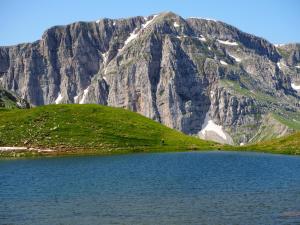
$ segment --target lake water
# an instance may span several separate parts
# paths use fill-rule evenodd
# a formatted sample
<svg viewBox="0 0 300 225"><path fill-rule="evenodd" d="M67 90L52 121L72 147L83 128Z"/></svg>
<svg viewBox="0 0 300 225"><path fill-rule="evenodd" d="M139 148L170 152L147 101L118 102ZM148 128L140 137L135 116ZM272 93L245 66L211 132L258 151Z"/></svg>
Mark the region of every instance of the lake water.
<svg viewBox="0 0 300 225"><path fill-rule="evenodd" d="M132 154L113 156L91 157L74 157L31 159L11 160L0 160L0 224L52 224L204 224L300 224L300 157L251 153L217 152L188 152L181 153Z"/></svg>

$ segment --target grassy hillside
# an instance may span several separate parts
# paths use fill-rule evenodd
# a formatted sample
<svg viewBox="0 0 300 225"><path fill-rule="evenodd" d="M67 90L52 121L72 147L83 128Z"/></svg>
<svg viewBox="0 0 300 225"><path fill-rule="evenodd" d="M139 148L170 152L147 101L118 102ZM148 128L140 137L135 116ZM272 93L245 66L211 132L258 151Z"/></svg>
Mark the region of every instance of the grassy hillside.
<svg viewBox="0 0 300 225"><path fill-rule="evenodd" d="M298 132L287 136L262 142L260 142L256 144L246 146L238 147L230 147L226 146L225 148L229 150L248 151L254 151L272 153L287 154L300 155L300 132Z"/></svg>
<svg viewBox="0 0 300 225"><path fill-rule="evenodd" d="M38 107L30 109L24 109L0 110L0 146L23 146L37 148L48 148L58 150L46 154L102 154L110 152L128 152L151 151L172 151L190 149L195 149L203 150L216 149L220 146L212 142L205 141L192 137L188 136L164 126L150 119L124 109L108 107L99 105L79 105L72 104L68 105L51 105ZM8 153L1 153L3 155Z"/></svg>
<svg viewBox="0 0 300 225"><path fill-rule="evenodd" d="M12 94L9 92L5 90L0 88L0 107L9 108L18 108L17 103L17 98Z"/></svg>

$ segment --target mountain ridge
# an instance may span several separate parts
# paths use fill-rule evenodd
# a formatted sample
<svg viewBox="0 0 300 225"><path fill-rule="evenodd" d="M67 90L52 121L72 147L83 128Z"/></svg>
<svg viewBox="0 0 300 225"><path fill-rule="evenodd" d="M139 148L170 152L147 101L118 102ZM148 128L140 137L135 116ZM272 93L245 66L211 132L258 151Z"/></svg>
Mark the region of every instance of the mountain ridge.
<svg viewBox="0 0 300 225"><path fill-rule="evenodd" d="M234 27L223 22L201 19L185 19L171 12L155 15L116 20L105 19L94 22L80 22L50 28L44 32L42 39L33 43L17 46L0 48L0 84L6 89L17 93L34 105L40 105L58 103L94 103L130 109L184 133L229 144L242 144L247 143L262 130L273 134L259 134L265 137L283 135L281 131L291 132L298 127L280 129L272 131L262 128L270 121L269 117L276 113L273 122L286 127L281 121L299 120L299 94L295 88L298 84L299 71L297 67L299 62L297 57L293 57L293 64L286 64L287 54L283 56L281 50L266 40L241 31ZM285 118L280 120L276 119L277 115ZM289 54L298 54L291 50Z"/></svg>

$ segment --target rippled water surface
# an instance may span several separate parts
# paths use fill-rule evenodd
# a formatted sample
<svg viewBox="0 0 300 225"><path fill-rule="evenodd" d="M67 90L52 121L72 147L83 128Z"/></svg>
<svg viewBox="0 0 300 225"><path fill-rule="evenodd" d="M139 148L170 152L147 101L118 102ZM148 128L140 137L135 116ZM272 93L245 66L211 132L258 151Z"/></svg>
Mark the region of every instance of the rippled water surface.
<svg viewBox="0 0 300 225"><path fill-rule="evenodd" d="M182 153L139 154L96 157L75 157L11 160L0 160L0 224L130 224L300 224L300 157L249 153L217 152L207 152L203 153L190 152Z"/></svg>

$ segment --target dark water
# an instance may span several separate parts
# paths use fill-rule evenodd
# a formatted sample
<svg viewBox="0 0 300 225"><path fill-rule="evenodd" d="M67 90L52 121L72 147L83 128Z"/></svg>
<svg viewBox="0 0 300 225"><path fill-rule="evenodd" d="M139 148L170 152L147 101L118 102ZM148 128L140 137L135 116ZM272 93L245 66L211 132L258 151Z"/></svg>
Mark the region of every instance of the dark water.
<svg viewBox="0 0 300 225"><path fill-rule="evenodd" d="M98 157L75 157L0 161L0 224L131 224L264 224L300 224L300 157L247 153L218 152L196 153L183 153L139 154Z"/></svg>

